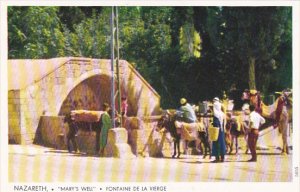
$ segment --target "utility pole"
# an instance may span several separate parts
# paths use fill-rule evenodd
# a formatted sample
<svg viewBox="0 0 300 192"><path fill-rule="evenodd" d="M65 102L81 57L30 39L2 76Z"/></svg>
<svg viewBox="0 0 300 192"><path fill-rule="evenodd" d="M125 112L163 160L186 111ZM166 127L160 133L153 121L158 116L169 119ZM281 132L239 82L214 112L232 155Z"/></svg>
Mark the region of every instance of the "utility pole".
<svg viewBox="0 0 300 192"><path fill-rule="evenodd" d="M115 110L115 87L114 70L115 62L116 60L116 64L117 84L117 91L116 93L118 97L118 113L121 114L121 95L120 84L119 65L119 43L118 24L118 8L114 6L111 10L111 22L110 20L111 28L111 71L112 75L111 82L111 91L112 119L112 124L114 128L115 126L115 115L116 117ZM122 119L120 119L121 125L120 125L122 128Z"/></svg>
<svg viewBox="0 0 300 192"><path fill-rule="evenodd" d="M120 78L119 61L119 33L118 16L118 7L115 7L115 11L116 31L116 51L117 55L116 60L117 78L117 86L118 92L117 90L118 98L118 113L120 116L120 127L123 127L122 121L121 108L121 91Z"/></svg>

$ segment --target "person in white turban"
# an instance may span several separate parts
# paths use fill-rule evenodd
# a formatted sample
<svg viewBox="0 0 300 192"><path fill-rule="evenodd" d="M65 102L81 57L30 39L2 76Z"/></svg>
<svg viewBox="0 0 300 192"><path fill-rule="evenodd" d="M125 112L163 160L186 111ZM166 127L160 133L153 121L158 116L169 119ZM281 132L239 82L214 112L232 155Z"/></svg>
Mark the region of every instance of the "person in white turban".
<svg viewBox="0 0 300 192"><path fill-rule="evenodd" d="M219 100L219 98L215 97L213 100L213 126L219 128L219 133L218 138L217 140L212 142L212 156L215 156L215 160L213 162L217 163L220 162L224 162L225 158L226 151L225 136L224 131L224 127L225 121L224 123L225 117L225 115L222 110L222 105Z"/></svg>

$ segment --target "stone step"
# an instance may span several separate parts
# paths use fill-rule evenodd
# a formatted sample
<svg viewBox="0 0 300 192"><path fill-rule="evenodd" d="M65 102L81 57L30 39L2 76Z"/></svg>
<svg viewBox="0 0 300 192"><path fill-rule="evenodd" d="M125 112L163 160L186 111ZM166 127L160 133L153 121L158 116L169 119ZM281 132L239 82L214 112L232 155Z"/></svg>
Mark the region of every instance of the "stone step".
<svg viewBox="0 0 300 192"><path fill-rule="evenodd" d="M128 140L128 134L126 129L124 128L113 128L108 131L108 137L106 147L105 147L103 156L108 157L127 158L135 158L136 156L132 153L131 148L128 144L127 142Z"/></svg>

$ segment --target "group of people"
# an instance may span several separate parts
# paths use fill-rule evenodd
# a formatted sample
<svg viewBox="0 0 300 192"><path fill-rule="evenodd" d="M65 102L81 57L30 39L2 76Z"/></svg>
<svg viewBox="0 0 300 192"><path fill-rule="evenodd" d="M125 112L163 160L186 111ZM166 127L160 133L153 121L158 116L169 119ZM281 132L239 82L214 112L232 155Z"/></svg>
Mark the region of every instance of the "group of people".
<svg viewBox="0 0 300 192"><path fill-rule="evenodd" d="M218 97L213 98L213 110L212 108L213 115L212 122L213 126L219 128L219 132L218 137L216 141L212 141L212 151L211 155L216 157L213 163L224 162L225 158L226 151L225 134L226 128L225 130L226 124L226 114L225 114L221 103ZM256 149L256 145L259 133L259 129L261 125L265 123L265 119L257 112L255 111L255 107L252 105L243 105L243 114L245 117L243 122L246 130L245 130L247 137L248 146L250 150L252 158L247 161L252 162L256 162L257 160ZM180 101L181 106L179 109L183 114L183 121L190 123L197 122L197 117L193 108L187 101L184 97Z"/></svg>
<svg viewBox="0 0 300 192"><path fill-rule="evenodd" d="M237 135L234 139L236 143L236 153L238 149L237 138L238 133L233 133L237 131L237 122L232 120L231 113L225 114L222 104L218 97L214 97L212 105L212 123L213 127L219 128L219 132L218 137L216 141L212 141L212 149L211 156L215 156L214 162L224 162L226 153L226 139L225 132L231 132L231 135ZM256 145L259 134L259 129L261 125L265 123L265 119L261 115L260 111L258 110L256 106L245 103L242 108L242 112L241 116L242 122L241 122L244 129L244 136L247 142L246 154L249 148L252 157L247 161L252 162L257 162ZM100 154L103 154L107 141L108 131L112 127L111 112L112 111L110 107L107 103L103 103L103 112L100 123L101 127L101 132L97 139ZM185 98L181 98L179 111L181 111L183 121L187 123L193 123L197 122L204 123L203 120L197 118L195 111L192 105L189 104ZM280 122L280 118L283 118L279 114L286 114L285 104L288 102L284 93L279 102L279 107L276 112L276 122ZM123 117L127 115L127 108L128 106L126 97L122 97L121 108L121 113L122 114L118 115ZM284 149L288 154L288 149L287 142L284 142ZM286 141L286 135L284 135L284 141ZM250 99L245 96L244 100ZM206 122L206 127L210 124ZM233 144L233 140L231 140L231 144ZM207 132L205 136L207 137ZM232 149L231 147L230 153Z"/></svg>

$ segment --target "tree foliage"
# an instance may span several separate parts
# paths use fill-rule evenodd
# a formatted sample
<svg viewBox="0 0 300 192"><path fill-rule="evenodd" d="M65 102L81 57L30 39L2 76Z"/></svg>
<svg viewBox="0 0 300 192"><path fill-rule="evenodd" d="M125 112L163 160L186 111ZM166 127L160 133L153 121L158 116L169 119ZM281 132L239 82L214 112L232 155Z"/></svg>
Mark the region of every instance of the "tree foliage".
<svg viewBox="0 0 300 192"><path fill-rule="evenodd" d="M58 57L64 55L64 38L62 30L60 25L60 21L57 15L58 11L58 7L8 7L8 24L9 58L48 58L53 56Z"/></svg>
<svg viewBox="0 0 300 192"><path fill-rule="evenodd" d="M161 95L163 107L177 107L179 98L185 97L192 103L222 95L224 90L229 94L234 86L239 93L246 88L256 88L266 93L292 86L292 7L119 7L119 26L120 58L129 61ZM67 56L73 56L97 58L110 58L110 15L111 7L8 7L8 38L9 58L47 58Z"/></svg>
<svg viewBox="0 0 300 192"><path fill-rule="evenodd" d="M275 61L275 57L279 54L279 47L286 41L283 37L286 29L286 23L291 13L291 9L284 7L245 7L235 8L226 6L222 12L225 19L225 43L223 43L233 49L239 59L242 66L249 70L249 78L248 80L250 88L256 89L256 83L259 84L257 88L264 91L268 90L269 82L272 74L280 64Z"/></svg>

